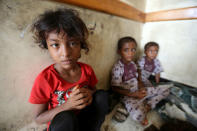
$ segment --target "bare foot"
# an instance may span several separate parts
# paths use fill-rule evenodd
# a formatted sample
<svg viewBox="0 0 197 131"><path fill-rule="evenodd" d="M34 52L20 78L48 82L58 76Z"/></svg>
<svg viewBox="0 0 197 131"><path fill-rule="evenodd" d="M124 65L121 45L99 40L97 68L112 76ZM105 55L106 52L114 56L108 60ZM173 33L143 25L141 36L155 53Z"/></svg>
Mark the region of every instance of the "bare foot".
<svg viewBox="0 0 197 131"><path fill-rule="evenodd" d="M140 123L144 126L148 125L148 121L146 117L145 119Z"/></svg>

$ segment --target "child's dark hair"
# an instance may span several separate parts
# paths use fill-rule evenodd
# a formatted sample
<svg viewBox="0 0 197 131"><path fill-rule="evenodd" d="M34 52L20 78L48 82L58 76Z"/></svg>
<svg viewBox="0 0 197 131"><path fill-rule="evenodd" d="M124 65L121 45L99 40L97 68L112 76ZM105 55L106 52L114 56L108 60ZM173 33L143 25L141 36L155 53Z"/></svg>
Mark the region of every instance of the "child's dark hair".
<svg viewBox="0 0 197 131"><path fill-rule="evenodd" d="M137 47L137 43L135 39L129 36L125 36L127 37L123 37L118 40L118 50L120 50L123 46L124 44L130 42L134 42L136 45Z"/></svg>
<svg viewBox="0 0 197 131"><path fill-rule="evenodd" d="M33 24L32 29L32 30L35 34L34 38L36 42L37 43L38 43L41 48L48 49L46 41L47 36L50 32L55 30L58 34L59 33L62 31L66 33L67 37L72 38L79 40L81 44L81 48L86 50L87 53L89 50L88 45L86 41L88 36L88 30L86 26L79 16L77 11L70 9L59 9L55 11L49 10L51 11L46 11L44 14L40 15L39 19Z"/></svg>
<svg viewBox="0 0 197 131"><path fill-rule="evenodd" d="M149 42L145 45L144 50L147 51L149 47L150 48L152 46L156 46L159 50L159 44L155 42L151 42L153 41Z"/></svg>

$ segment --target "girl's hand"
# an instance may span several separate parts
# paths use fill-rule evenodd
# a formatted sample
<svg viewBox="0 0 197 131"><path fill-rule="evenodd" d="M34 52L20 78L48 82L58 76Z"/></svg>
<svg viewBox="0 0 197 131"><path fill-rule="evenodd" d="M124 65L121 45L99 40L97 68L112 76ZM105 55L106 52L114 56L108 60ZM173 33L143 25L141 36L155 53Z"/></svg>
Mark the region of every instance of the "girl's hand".
<svg viewBox="0 0 197 131"><path fill-rule="evenodd" d="M92 102L92 94L95 92L85 88L77 88L79 87L78 85L74 87L70 96L66 102L60 106L58 106L55 108L48 110L48 103L42 104L34 104L34 115L36 123L43 124L48 122L52 120L55 116L57 114L60 112L68 110L78 109L82 109L84 108Z"/></svg>
<svg viewBox="0 0 197 131"><path fill-rule="evenodd" d="M67 101L63 104L62 103L62 108L64 108L66 110L81 109L85 108L88 104L88 102L90 98L87 92L83 91L85 90L81 88L77 88L79 87L78 85L74 87L71 94L70 95L70 96Z"/></svg>
<svg viewBox="0 0 197 131"><path fill-rule="evenodd" d="M90 105L92 103L93 97L93 91L87 88L80 88L83 93L84 91L84 93L88 99L87 104L88 105Z"/></svg>
<svg viewBox="0 0 197 131"><path fill-rule="evenodd" d="M144 88L140 88L138 91L142 93L147 93L147 92L146 88L142 87Z"/></svg>
<svg viewBox="0 0 197 131"><path fill-rule="evenodd" d="M140 99L144 98L147 94L146 89L144 88L139 89L136 93L136 97L139 99Z"/></svg>
<svg viewBox="0 0 197 131"><path fill-rule="evenodd" d="M144 86L143 82L138 82L138 87L140 88L144 88Z"/></svg>

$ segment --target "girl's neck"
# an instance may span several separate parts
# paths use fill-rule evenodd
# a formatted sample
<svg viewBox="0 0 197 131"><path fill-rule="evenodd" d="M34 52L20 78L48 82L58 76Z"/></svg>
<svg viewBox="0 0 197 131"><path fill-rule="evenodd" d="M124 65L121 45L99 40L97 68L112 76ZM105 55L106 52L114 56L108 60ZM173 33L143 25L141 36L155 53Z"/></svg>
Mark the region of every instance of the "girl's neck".
<svg viewBox="0 0 197 131"><path fill-rule="evenodd" d="M127 61L121 58L122 59L120 59L123 64L128 65L130 62L131 64L131 61Z"/></svg>
<svg viewBox="0 0 197 131"><path fill-rule="evenodd" d="M67 70L63 68L58 64L55 64L54 67L58 73L62 76L68 75L66 76L72 76L73 73L74 75L74 73L79 71L80 67L77 63L74 67L73 65L73 68L67 69Z"/></svg>
<svg viewBox="0 0 197 131"><path fill-rule="evenodd" d="M56 63L54 67L60 76L61 77L66 81L70 83L74 83L78 81L80 79L82 71L81 70L80 65L76 64L76 66L75 66L71 69L66 70L61 67L61 66L57 64Z"/></svg>
<svg viewBox="0 0 197 131"><path fill-rule="evenodd" d="M146 59L150 62L154 60L150 58L146 56L145 55Z"/></svg>

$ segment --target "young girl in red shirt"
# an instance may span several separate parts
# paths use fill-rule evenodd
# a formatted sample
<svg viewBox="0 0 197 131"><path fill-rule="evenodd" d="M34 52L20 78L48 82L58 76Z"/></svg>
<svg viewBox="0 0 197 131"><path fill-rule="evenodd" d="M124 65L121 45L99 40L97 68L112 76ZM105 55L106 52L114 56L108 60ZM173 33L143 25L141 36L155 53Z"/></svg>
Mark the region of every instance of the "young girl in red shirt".
<svg viewBox="0 0 197 131"><path fill-rule="evenodd" d="M42 71L37 77L34 83L29 100L34 106L34 115L36 123L41 124L48 123L49 125L48 130L53 131L77 131L82 130L95 131L99 131L102 123L108 111L108 96L106 92L102 90L96 91L95 85L97 84L97 79L92 68L88 65L77 61L81 56L81 49L84 49L87 53L89 50L88 46L86 42L88 35L88 31L86 26L82 20L78 16L77 12L73 10L69 9L60 9L55 11L48 11L41 15L37 21L33 25L32 30L34 33L36 42L44 49L48 49L51 57L54 61L54 63Z"/></svg>

